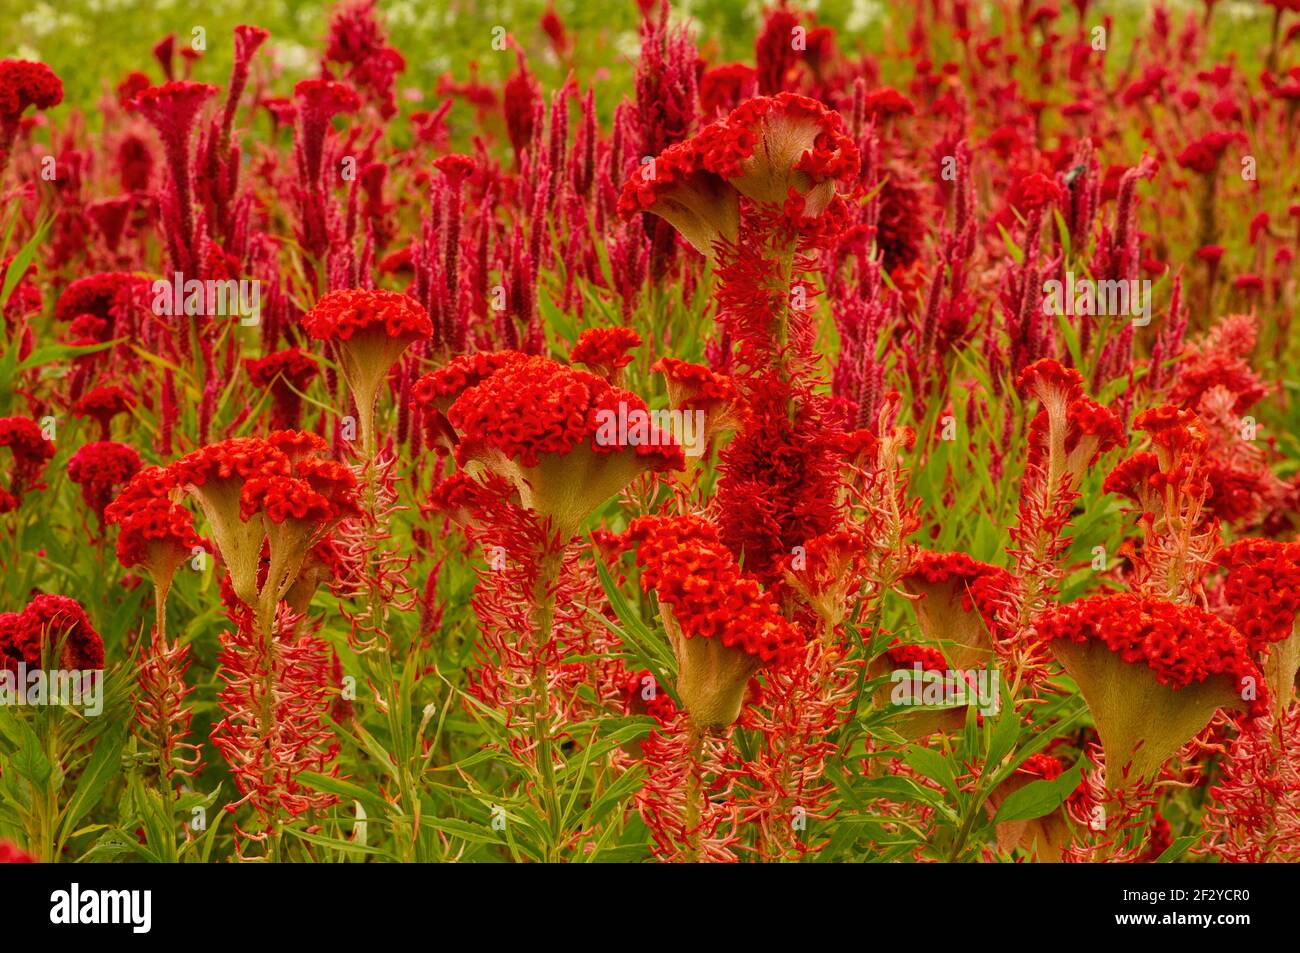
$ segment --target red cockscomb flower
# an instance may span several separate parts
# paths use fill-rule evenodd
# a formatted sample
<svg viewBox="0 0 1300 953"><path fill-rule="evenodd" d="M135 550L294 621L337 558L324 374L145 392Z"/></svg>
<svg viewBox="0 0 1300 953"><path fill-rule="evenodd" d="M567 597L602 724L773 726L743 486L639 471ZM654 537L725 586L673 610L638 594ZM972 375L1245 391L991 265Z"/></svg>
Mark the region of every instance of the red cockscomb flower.
<svg viewBox="0 0 1300 953"><path fill-rule="evenodd" d="M1266 695L1263 676L1250 657L1246 640L1232 626L1196 607L1126 594L1086 598L1048 610L1035 623L1036 636L1049 645L1078 685L1091 710L1105 751L1107 784L1114 790L1153 778L1167 760L1203 728L1220 708L1262 711Z"/></svg>
<svg viewBox="0 0 1300 953"><path fill-rule="evenodd" d="M711 525L696 517L650 517L634 520L627 535L638 543L636 561L642 567L641 586L658 595L661 615L678 661L677 691L692 721L701 728L717 728L732 725L740 711L748 679L761 667L790 665L800 657L805 641L802 633L782 616L774 600L754 578L744 573Z"/></svg>
<svg viewBox="0 0 1300 953"><path fill-rule="evenodd" d="M1239 138L1239 134L1223 132L1211 132L1189 143L1177 156L1176 160L1181 167L1207 176L1215 171L1228 146Z"/></svg>
<svg viewBox="0 0 1300 953"><path fill-rule="evenodd" d="M33 856L18 848L9 841L0 841L0 864L10 864L35 863L36 860Z"/></svg>
<svg viewBox="0 0 1300 953"><path fill-rule="evenodd" d="M29 669L37 669L49 664L63 669L80 671L104 668L104 651L102 639L88 619L82 606L74 599L62 595L40 594L33 598L21 613L6 613L0 628L0 665L14 671L21 661ZM50 656L56 649L59 653L57 658Z"/></svg>
<svg viewBox="0 0 1300 953"><path fill-rule="evenodd" d="M25 493L43 487L40 477L48 460L54 455L54 443L45 438L41 428L31 419L23 417L0 418L0 447L8 447L12 456L11 476L7 488L0 488L0 513L12 511L18 507Z"/></svg>
<svg viewBox="0 0 1300 953"><path fill-rule="evenodd" d="M103 523L105 509L116 494L116 489L125 484L141 467L140 455L133 447L112 441L101 441L82 445L67 462L69 479L80 486L83 500Z"/></svg>
<svg viewBox="0 0 1300 953"><path fill-rule="evenodd" d="M845 130L841 116L815 101L789 92L753 99L736 108L728 117L703 128L694 137L669 147L633 175L624 186L618 209L626 215L646 211L666 219L700 252L712 256L716 241L735 242L739 231L739 198L781 209L792 195L799 197L801 217L814 218L826 209L835 193L835 180L846 179L858 171L858 150Z"/></svg>
<svg viewBox="0 0 1300 953"><path fill-rule="evenodd" d="M429 315L413 298L397 292L372 289L335 290L324 295L302 319L303 327L313 339L330 342L334 348L358 409L362 444L368 457L374 454L374 413L380 387L392 367L411 344L432 336L433 328Z"/></svg>
<svg viewBox="0 0 1300 953"><path fill-rule="evenodd" d="M316 359L295 346L257 359L245 358L244 365L250 381L255 386L270 389L273 403L271 426L280 429L297 427L299 420L302 399L301 394L320 371Z"/></svg>
<svg viewBox="0 0 1300 953"><path fill-rule="evenodd" d="M475 459L514 482L525 505L541 517L552 519L555 530L567 540L589 512L645 470L681 469L685 462L681 445L651 425L646 405L637 395L615 388L604 379L542 357L508 360L503 366L463 392L448 409L446 418L459 436L455 457L461 465ZM621 434L619 420L626 421L627 432Z"/></svg>
<svg viewBox="0 0 1300 953"><path fill-rule="evenodd" d="M54 72L44 63L6 59L0 61L0 174L4 171L24 113L30 107L42 110L58 105L63 99L63 84Z"/></svg>
<svg viewBox="0 0 1300 953"><path fill-rule="evenodd" d="M590 328L583 331L569 354L570 364L583 364L615 385L619 384L620 370L633 361L630 351L642 344L642 338L634 330L624 327Z"/></svg>

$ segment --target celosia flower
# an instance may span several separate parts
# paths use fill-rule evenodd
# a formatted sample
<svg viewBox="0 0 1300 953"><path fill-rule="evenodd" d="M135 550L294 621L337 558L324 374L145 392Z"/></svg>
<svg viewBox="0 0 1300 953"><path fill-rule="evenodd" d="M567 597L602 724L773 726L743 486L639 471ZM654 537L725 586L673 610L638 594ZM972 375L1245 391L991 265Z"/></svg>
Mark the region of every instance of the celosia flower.
<svg viewBox="0 0 1300 953"><path fill-rule="evenodd" d="M135 474L120 494L105 510L105 522L120 526L116 550L118 560L126 569L142 565L151 577L158 592L165 598L175 572L203 542L195 535L191 513L172 499L172 493L178 489L171 473L163 467L148 467Z"/></svg>
<svg viewBox="0 0 1300 953"><path fill-rule="evenodd" d="M627 180L618 206L625 215L647 210L671 223L695 248L710 257L718 240L734 244L739 233L740 197L780 209L792 196L799 197L801 217L814 218L826 209L835 193L835 182L858 172L858 151L844 129L842 117L815 101L790 93L746 101L723 120L708 125L691 138L669 147Z"/></svg>
<svg viewBox="0 0 1300 953"><path fill-rule="evenodd" d="M921 552L903 583L905 589L920 598L911 602L921 631L927 640L940 646L956 668L969 669L990 664L998 630L997 616L1002 598L1009 588L1011 580L1006 570L977 561L962 553Z"/></svg>
<svg viewBox="0 0 1300 953"><path fill-rule="evenodd" d="M326 79L310 79L299 82L293 90L297 106L298 127L297 132L299 175L305 187L316 188L320 179L325 135L331 118L337 114L355 112L360 106L360 101L356 94L348 85Z"/></svg>
<svg viewBox="0 0 1300 953"><path fill-rule="evenodd" d="M1062 809L1058 808L1040 817L1023 820L1001 822L996 825L998 849L1008 854L1020 847L1041 862L1059 862L1062 857L1062 848L1070 842L1071 832ZM986 806L987 815L992 819L1006 799L1026 786L1037 781L1057 779L1064 770L1059 758L1038 752L1026 759L1014 773L990 793Z"/></svg>
<svg viewBox="0 0 1300 953"><path fill-rule="evenodd" d="M446 417L459 436L455 457L463 467L474 460L513 482L526 506L552 525L552 530L565 540L575 534L585 516L645 470L679 469L685 464L682 446L650 424L646 404L634 394L612 387L606 380L584 371L572 369L542 357L511 360L463 392L448 409ZM607 425L621 416L644 423L635 431L629 425L626 442Z"/></svg>
<svg viewBox="0 0 1300 953"><path fill-rule="evenodd" d="M133 447L112 441L100 441L84 445L75 452L68 462L69 479L80 486L83 500L102 523L104 516L104 511L116 494L116 488L125 484L141 467L140 455Z"/></svg>
<svg viewBox="0 0 1300 953"><path fill-rule="evenodd" d="M270 388L273 404L271 426L275 428L289 428L298 426L302 399L300 395L317 375L319 369L316 360L295 346L257 359L245 358L244 365L250 381L256 387Z"/></svg>
<svg viewBox="0 0 1300 953"><path fill-rule="evenodd" d="M258 517L269 544L270 560L262 598L270 606L278 604L296 580L310 549L327 536L331 528L342 518L360 515L355 496L356 480L350 468L337 463L309 457L295 463L294 476L264 475L253 476L244 483L240 495L240 519L246 523Z"/></svg>
<svg viewBox="0 0 1300 953"><path fill-rule="evenodd" d="M30 107L42 110L58 105L63 99L63 84L54 72L44 63L6 59L0 61L0 173L3 173L24 112Z"/></svg>
<svg viewBox="0 0 1300 953"><path fill-rule="evenodd" d="M461 393L512 361L522 359L526 356L516 351L478 352L456 357L442 367L419 378L411 388L411 403L421 410L423 422L431 444L442 442L453 447L457 436L445 416L447 411Z"/></svg>
<svg viewBox="0 0 1300 953"><path fill-rule="evenodd" d="M711 119L721 114L729 113L741 103L753 97L757 87L756 69L744 63L727 63L705 70L699 80L699 99L703 118Z"/></svg>
<svg viewBox="0 0 1300 953"><path fill-rule="evenodd" d="M129 392L118 386L98 386L86 392L73 406L73 414L78 417L90 417L99 424L101 431L101 439L108 440L111 432L111 423L114 417L130 411L135 405L135 399Z"/></svg>
<svg viewBox="0 0 1300 953"><path fill-rule="evenodd" d="M189 250L193 241L193 220L190 167L190 140L195 122L206 101L217 92L217 87L207 84L180 80L149 88L139 93L132 102L132 108L142 114L155 127L162 142L171 175L174 209L180 230L179 239L183 248Z"/></svg>
<svg viewBox="0 0 1300 953"><path fill-rule="evenodd" d="M0 61L0 122L15 122L27 108L34 107L39 110L51 108L62 102L63 90L61 80L48 66L39 62L6 59Z"/></svg>
<svg viewBox="0 0 1300 953"><path fill-rule="evenodd" d="M302 319L303 327L313 339L330 342L334 348L358 409L362 443L368 457L374 454L374 415L380 387L392 367L411 344L428 338L434 333L429 316L415 300L403 294L383 290L335 290L324 295Z"/></svg>
<svg viewBox="0 0 1300 953"><path fill-rule="evenodd" d="M19 506L25 493L43 487L40 477L48 460L54 455L54 443L45 438L40 427L31 419L23 417L0 418L0 447L8 447L12 456L11 477L7 488L0 487L0 513L12 511Z"/></svg>
<svg viewBox="0 0 1300 953"><path fill-rule="evenodd" d="M866 545L860 534L848 531L837 531L815 537L793 554L785 571L785 579L792 589L800 594L821 621L823 628L823 638L828 641L847 616L851 606L850 599L861 588L863 571L866 567Z"/></svg>
<svg viewBox="0 0 1300 953"><path fill-rule="evenodd" d="M6 613L0 625L0 665L15 671L20 661L29 669L38 669L48 664L66 670L102 669L104 665L104 651L102 639L89 620L80 604L74 599L62 595L42 594L35 596L21 613Z"/></svg>
<svg viewBox="0 0 1300 953"><path fill-rule="evenodd" d="M1296 674L1300 667L1300 638L1296 629L1297 614L1300 610L1300 543L1258 539L1244 539L1236 542L1219 554L1219 563L1229 569L1223 587L1224 598L1233 608L1231 619L1235 628L1245 637L1252 651L1262 660L1272 699L1274 712L1278 717L1290 706L1295 695Z"/></svg>
<svg viewBox="0 0 1300 953"><path fill-rule="evenodd" d="M357 88L367 91L377 103L381 116L387 120L397 112L394 90L397 74L405 70L405 60L397 50L389 47L375 14L376 0L360 0L337 9L330 22L328 44L325 55L325 61L347 65L347 78Z"/></svg>
<svg viewBox="0 0 1300 953"><path fill-rule="evenodd" d="M1175 159L1181 167L1204 175L1213 174L1228 146L1239 138L1239 134L1224 132L1211 132L1189 143Z"/></svg>
<svg viewBox="0 0 1300 953"><path fill-rule="evenodd" d="M177 461L168 468L171 478L198 500L231 578L233 589L240 599L250 605L256 604L258 595L257 572L265 532L260 523L249 523L242 520L240 514L241 495L245 482L257 476L291 476L292 465L288 456L263 439L249 437L232 439L200 448Z"/></svg>
<svg viewBox="0 0 1300 953"><path fill-rule="evenodd" d="M1035 172L1018 180L1010 192L1009 202L1025 214L1060 203L1065 199L1065 190L1052 179L1040 172Z"/></svg>
<svg viewBox="0 0 1300 953"><path fill-rule="evenodd" d="M36 863L36 858L18 848L9 841L0 841L0 864L9 864Z"/></svg>
<svg viewBox="0 0 1300 953"><path fill-rule="evenodd" d="M1221 775L1208 794L1203 823L1207 834L1206 849L1226 863L1295 862L1300 859L1300 706L1293 705L1274 714L1245 721L1219 764Z"/></svg>
<svg viewBox="0 0 1300 953"><path fill-rule="evenodd" d="M662 618L677 659L677 692L693 723L701 729L721 729L733 723L740 713L747 682L761 667L790 665L800 657L805 642L802 633L782 616L774 600L754 578L744 573L709 523L694 517L641 517L629 527L629 537L638 542L637 563L642 567L641 586L657 593Z"/></svg>
<svg viewBox="0 0 1300 953"><path fill-rule="evenodd" d="M1035 622L1036 637L1048 644L1078 685L1092 713L1105 752L1107 785L1114 791L1153 779L1167 760L1202 729L1220 708L1261 711L1266 695L1263 677L1249 655L1246 642L1232 626L1196 607L1124 594L1081 599L1049 610Z"/></svg>
<svg viewBox="0 0 1300 953"><path fill-rule="evenodd" d="M651 369L664 375L670 405L676 410L688 411L701 410L705 413L704 442L708 442L716 433L734 429L739 423L743 410L743 401L735 385L729 377L717 373L704 365L691 363L670 357L658 359Z"/></svg>
<svg viewBox="0 0 1300 953"><path fill-rule="evenodd" d="M105 325L101 333L96 335L96 339L106 339L118 336L132 329L130 309L133 304L144 301L143 296L149 287L149 280L143 276L120 272L107 272L79 278L68 285L55 303L55 320L71 322L85 315L91 315L104 321Z"/></svg>
<svg viewBox="0 0 1300 953"><path fill-rule="evenodd" d="M641 345L642 339L634 330L624 327L590 328L583 331L569 354L570 364L583 364L616 386L621 383L621 370L633 361L630 351Z"/></svg>

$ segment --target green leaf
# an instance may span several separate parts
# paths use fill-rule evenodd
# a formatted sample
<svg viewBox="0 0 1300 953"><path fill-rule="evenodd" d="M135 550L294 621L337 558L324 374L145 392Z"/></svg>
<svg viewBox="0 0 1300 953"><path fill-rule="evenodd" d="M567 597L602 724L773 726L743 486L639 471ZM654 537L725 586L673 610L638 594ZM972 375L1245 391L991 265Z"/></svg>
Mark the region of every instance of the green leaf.
<svg viewBox="0 0 1300 953"><path fill-rule="evenodd" d="M14 256L4 274L3 284L0 288L0 310L6 305L13 291L28 269L53 220L51 217L37 227L36 231Z"/></svg>
<svg viewBox="0 0 1300 953"><path fill-rule="evenodd" d="M920 774L937 782L955 796L956 792L955 777L947 759L940 753L920 745L914 745L904 752L904 761Z"/></svg>
<svg viewBox="0 0 1300 953"><path fill-rule="evenodd" d="M316 790L337 796L345 800L355 800L361 802L373 817L384 817L396 811L402 813L396 806L386 801L375 792L362 787L348 780L312 772L304 772L299 775L299 781Z"/></svg>
<svg viewBox="0 0 1300 953"><path fill-rule="evenodd" d="M93 754L68 803L63 820L64 830L73 831L79 823L99 801L110 782L119 774L121 765L121 754L126 738L126 731L120 726L111 730L96 742Z"/></svg>
<svg viewBox="0 0 1300 953"><path fill-rule="evenodd" d="M1171 863L1180 859L1201 839L1201 835L1187 835L1177 839L1156 858L1156 863Z"/></svg>
<svg viewBox="0 0 1300 953"><path fill-rule="evenodd" d="M1056 779L1034 781L1014 792L1002 803L994 819L994 823L1033 819L1049 814L1063 803L1078 786L1081 780L1083 763L1079 762Z"/></svg>

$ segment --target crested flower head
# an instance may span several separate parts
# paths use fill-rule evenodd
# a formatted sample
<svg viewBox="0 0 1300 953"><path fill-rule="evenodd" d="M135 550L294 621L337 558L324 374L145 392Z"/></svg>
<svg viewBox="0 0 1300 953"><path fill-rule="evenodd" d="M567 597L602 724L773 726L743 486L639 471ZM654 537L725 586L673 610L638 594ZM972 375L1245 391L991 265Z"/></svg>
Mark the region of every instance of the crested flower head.
<svg viewBox="0 0 1300 953"><path fill-rule="evenodd" d="M657 594L664 623L678 660L677 691L692 720L702 728L722 728L734 722L740 711L747 682L760 667L792 665L802 653L805 642L802 632L783 617L771 595L763 591L756 579L743 572L710 523L692 516L670 517L646 516L633 521L627 536L638 543L636 562L642 567L641 587Z"/></svg>
<svg viewBox="0 0 1300 953"><path fill-rule="evenodd" d="M1265 694L1262 674L1250 657L1247 642L1233 627L1197 607L1126 594L1081 599L1046 611L1035 623L1037 637L1048 644L1078 685L1091 710L1106 754L1107 782L1114 790L1153 778L1168 759L1203 728L1220 708L1261 711Z"/></svg>
<svg viewBox="0 0 1300 953"><path fill-rule="evenodd" d="M87 617L83 608L76 600L62 595L41 594L34 597L21 613L4 613L0 622L0 666L15 670L21 661L30 670L50 665L67 670L103 669L104 664L104 649L102 639Z"/></svg>
<svg viewBox="0 0 1300 953"><path fill-rule="evenodd" d="M260 437L235 438L200 448L177 461L168 468L172 480L197 499L207 520L217 547L226 565L236 595L247 604L254 604L257 596L257 572L264 534L260 524L249 524L241 519L241 497L244 484L255 477L273 475L290 476L293 465L287 455Z"/></svg>
<svg viewBox="0 0 1300 953"><path fill-rule="evenodd" d="M642 472L679 469L684 465L683 447L651 424L645 403L637 395L614 387L602 378L539 356L508 361L460 394L445 414L457 437L456 459L463 466L478 463L514 482L525 505L541 517L550 519L565 539L574 533L585 516ZM634 421L623 434L618 425L620 419Z"/></svg>
<svg viewBox="0 0 1300 953"><path fill-rule="evenodd" d="M83 500L102 522L104 511L114 497L116 488L122 486L140 469L141 462L139 454L133 447L112 441L100 441L81 446L68 461L69 479L80 486Z"/></svg>
<svg viewBox="0 0 1300 953"><path fill-rule="evenodd" d="M1219 554L1219 563L1228 569L1223 595L1235 611L1235 626L1248 641L1253 651L1260 652L1270 645L1292 636L1297 613L1300 609L1300 543L1287 543L1263 539L1243 539L1235 542Z"/></svg>
<svg viewBox="0 0 1300 953"><path fill-rule="evenodd" d="M620 371L632 361L631 351L642 344L641 336L629 328L621 327L591 328L584 330L570 352L569 358L570 364L581 364L613 383L619 383Z"/></svg>
<svg viewBox="0 0 1300 953"><path fill-rule="evenodd" d="M374 437L373 417L380 387L393 366L411 344L432 337L433 327L427 312L413 298L397 292L374 289L345 289L326 293L302 319L303 327L313 339L330 342L335 349L359 412L363 446L372 454Z"/></svg>
<svg viewBox="0 0 1300 953"><path fill-rule="evenodd" d="M63 85L58 76L44 63L30 61L6 59L0 61L0 123L16 123L26 109L32 107L41 110L52 108L63 101Z"/></svg>
<svg viewBox="0 0 1300 953"><path fill-rule="evenodd" d="M814 218L826 209L835 193L836 180L846 180L858 171L858 153L838 114L816 101L788 92L774 96L754 98L738 106L730 115L701 129L694 137L673 145L638 170L624 187L619 206L624 215L647 211L666 219L700 252L712 256L717 241L735 242L739 233L740 199L780 208L797 196L802 217Z"/></svg>
<svg viewBox="0 0 1300 953"><path fill-rule="evenodd" d="M1000 603L1011 584L1010 574L1005 570L973 559L963 553L940 553L921 551L903 583L904 589L920 598L912 603L921 631L928 641L940 645L956 667L964 669L988 663L1000 634L997 619Z"/></svg>
<svg viewBox="0 0 1300 953"><path fill-rule="evenodd" d="M294 346L257 359L245 358L244 365L250 381L255 386L270 389L273 403L272 427L293 427L297 425L302 401L301 395L320 371L315 358Z"/></svg>
<svg viewBox="0 0 1300 953"><path fill-rule="evenodd" d="M8 448L12 456L11 475L8 487L0 487L0 514L18 508L25 493L43 487L40 477L48 461L54 454L55 449L52 441L46 439L40 427L31 419L17 416L0 418L0 448Z"/></svg>
<svg viewBox="0 0 1300 953"><path fill-rule="evenodd" d="M175 572L204 542L195 534L191 512L172 498L177 489L173 476L164 467L147 467L137 472L118 496L105 510L105 522L119 526L116 554L120 563L127 568L141 566L150 574L156 588L165 593Z"/></svg>
<svg viewBox="0 0 1300 953"><path fill-rule="evenodd" d="M134 396L124 389L114 385L95 387L85 392L73 406L73 414L78 417L88 417L93 419L100 425L102 438L107 439L111 428L111 422L116 416L130 411L136 404Z"/></svg>

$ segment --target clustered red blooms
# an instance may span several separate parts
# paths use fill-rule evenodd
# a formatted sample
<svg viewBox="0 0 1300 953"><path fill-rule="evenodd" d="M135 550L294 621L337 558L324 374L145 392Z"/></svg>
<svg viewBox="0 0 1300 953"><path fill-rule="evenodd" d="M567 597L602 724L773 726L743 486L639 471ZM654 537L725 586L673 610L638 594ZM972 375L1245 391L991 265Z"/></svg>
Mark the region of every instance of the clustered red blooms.
<svg viewBox="0 0 1300 953"><path fill-rule="evenodd" d="M1253 651L1260 652L1269 644L1291 637L1300 607L1300 543L1280 543L1272 540L1242 539L1226 548L1219 556L1219 563L1227 569L1223 590L1224 597L1233 608L1234 626L1248 641Z"/></svg>
<svg viewBox="0 0 1300 953"><path fill-rule="evenodd" d="M631 351L642 344L641 336L631 329L623 327L593 328L584 330L569 354L570 363L585 365L608 380L613 380L617 372L632 362Z"/></svg>
<svg viewBox="0 0 1300 953"><path fill-rule="evenodd" d="M44 436L40 427L33 421L24 417L0 417L0 446L9 449L12 458L11 473L8 487L0 487L0 512L8 512L17 509L25 493L42 488L40 478L46 464L54 454L54 444Z"/></svg>
<svg viewBox="0 0 1300 953"><path fill-rule="evenodd" d="M224 89L199 52L167 36L126 76L103 78L102 116L86 123L45 64L0 59L0 191L10 212L4 327L17 359L1 384L0 557L23 611L0 613L0 663L106 664L92 621L128 611L143 573L154 586L155 625L114 624L108 653L136 660L132 765L166 801L209 790L201 748L214 743L235 787L235 854L275 860L374 850L408 860L515 855L546 861L635 849L665 860L795 860L823 850L909 858L1153 860L1205 823L1204 852L1228 861L1294 859L1300 851L1296 618L1300 611L1300 477L1293 472L1289 390L1274 382L1290 367L1300 204L1287 204L1300 71L1292 66L1295 0L1278 0L1268 57L1202 61L1221 46L1222 12L1142 11L1121 80L1087 39L1088 6L934 4L880 55L838 46L835 31L782 0L762 12L750 62L724 62L664 0L640 0L639 55L622 100L615 77L582 76L581 43L548 5L535 38L513 29L505 82L449 72L430 84L409 79L377 0L339 0L310 75L289 88L266 29L236 26ZM964 710L894 711L868 681L916 665L929 674L985 668L1004 689L994 741L1037 746L1002 789L1082 771L1081 786L1025 840L976 810L959 833L937 804L951 793L919 767L943 757L961 791L983 778ZM262 292L255 328L208 313L160 312L152 280L255 281ZM32 592L71 585L66 530L79 524L102 576L103 605ZM467 832L484 797L477 766L490 766L492 803L509 804L509 847ZM1093 285L1095 311L1050 311L1045 288L1075 275ZM337 796L341 783L377 788L389 810L367 828ZM331 718L356 724L366 757L341 762ZM1149 315L1139 300L1103 307L1102 284L1134 288L1152 283ZM195 693L216 713L210 738L192 737ZM1090 721L1063 729L1064 691L1077 691ZM93 748L70 735L50 763L75 764ZM477 749L460 763L465 701ZM0 862L31 858L0 842Z"/></svg>
<svg viewBox="0 0 1300 953"><path fill-rule="evenodd" d="M105 522L120 526L115 550L118 560L126 568L143 566L158 579L169 579L179 564L190 558L201 542L195 533L191 513L170 497L178 489L174 475L165 468L146 467L135 474L118 496L104 511Z"/></svg>
<svg viewBox="0 0 1300 953"><path fill-rule="evenodd" d="M957 593L964 612L978 611L984 622L992 632L997 627L997 616L1002 597L1009 587L1009 578L1006 570L974 559L963 553L937 553L926 551L919 553L904 583L923 583L929 586L940 587L952 586Z"/></svg>
<svg viewBox="0 0 1300 953"><path fill-rule="evenodd" d="M637 562L642 568L641 584L646 591L654 591L661 602L671 606L686 638L717 639L722 645L754 657L764 665L783 666L793 663L798 657L805 638L781 614L771 596L763 592L757 580L745 574L719 538L716 529L701 519L690 517L642 517L629 527L629 537L638 542Z"/></svg>
<svg viewBox="0 0 1300 953"><path fill-rule="evenodd" d="M118 488L122 486L139 470L141 463L139 453L131 446L110 441L101 441L82 445L67 462L69 479L80 486L85 503L102 521L105 508L112 502Z"/></svg>
<svg viewBox="0 0 1300 953"><path fill-rule="evenodd" d="M36 859L26 852L19 849L9 841L0 841L0 863L10 864L11 863L35 863Z"/></svg>
<svg viewBox="0 0 1300 953"><path fill-rule="evenodd" d="M24 113L30 107L43 111L58 105L63 100L63 84L57 75L43 63L20 60L0 59L0 172L4 171Z"/></svg>
<svg viewBox="0 0 1300 953"><path fill-rule="evenodd" d="M930 647L911 643L891 646L884 654L891 666L898 669L909 669L919 664L924 672L946 672L950 667L942 652Z"/></svg>
<svg viewBox="0 0 1300 953"><path fill-rule="evenodd" d="M34 597L22 611L0 613L0 664L15 672L20 663L30 670L44 667L50 661L54 667L70 670L103 669L105 660L103 641L78 602L67 596L42 594Z"/></svg>
<svg viewBox="0 0 1300 953"><path fill-rule="evenodd" d="M1202 609L1123 593L1106 596L1090 597L1053 608L1035 622L1036 637L1048 643L1058 639L1076 643L1098 642L1129 664L1144 665L1154 673L1158 682L1175 690L1213 678L1227 677L1235 689L1260 685L1262 676L1250 656L1244 639L1232 626Z"/></svg>
<svg viewBox="0 0 1300 953"><path fill-rule="evenodd" d="M795 219L816 216L833 197L835 180L848 178L858 167L857 147L845 131L842 117L815 100L784 91L776 96L752 98L736 108L729 116L702 128L693 137L668 147L647 164L645 172L628 178L618 203L623 214L652 211L666 219L702 252L712 255L716 241L735 242L739 234L739 197L793 211Z"/></svg>
<svg viewBox="0 0 1300 953"><path fill-rule="evenodd" d="M135 398L124 388L114 385L93 387L83 394L73 407L73 413L79 417L89 417L99 424L103 441L109 439L113 419L121 414L129 412L136 404Z"/></svg>
<svg viewBox="0 0 1300 953"><path fill-rule="evenodd" d="M319 372L319 366L315 358L295 346L257 359L246 358L244 365L250 381L256 386L270 389L273 401L272 426L280 430L298 427L301 408L302 394Z"/></svg>
<svg viewBox="0 0 1300 953"><path fill-rule="evenodd" d="M313 339L323 341L346 341L364 333L377 333L392 339L420 339L433 333L428 316L414 300L405 295L381 290L338 290L323 296L303 318L303 327Z"/></svg>
<svg viewBox="0 0 1300 953"><path fill-rule="evenodd" d="M626 449L617 443L603 443L599 438L598 411L618 412L621 403L630 411L647 412L646 404L636 395L610 385L605 379L542 357L529 357L508 362L465 389L447 409L447 419L462 436L457 448L457 459L462 463L483 452L494 451L527 467L537 467L545 456L562 456L583 445L596 454L616 454ZM665 435L631 448L654 469L673 469L682 466L683 450Z"/></svg>

